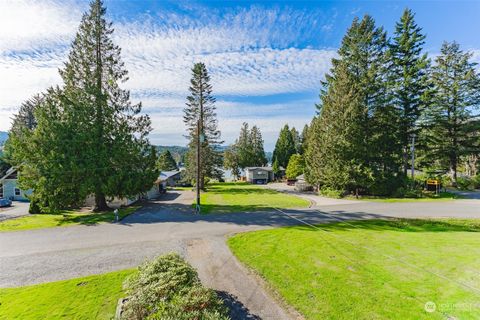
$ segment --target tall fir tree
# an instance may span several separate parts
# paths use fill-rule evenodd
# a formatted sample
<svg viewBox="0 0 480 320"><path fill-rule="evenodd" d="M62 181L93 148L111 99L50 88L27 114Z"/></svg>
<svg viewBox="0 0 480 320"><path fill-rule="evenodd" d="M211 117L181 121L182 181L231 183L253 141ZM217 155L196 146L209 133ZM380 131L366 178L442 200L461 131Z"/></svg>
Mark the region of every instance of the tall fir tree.
<svg viewBox="0 0 480 320"><path fill-rule="evenodd" d="M436 64L432 68L431 80L434 88L432 103L425 117L427 124L426 136L428 140L428 154L430 158L437 159L439 164L445 169L449 169L452 176L453 183L456 184L458 167L461 157L478 154L480 150L480 120L477 113L480 108L480 78L476 68L477 64L471 61L472 54L461 50L458 44L445 42L442 46L440 55L435 59Z"/></svg>
<svg viewBox="0 0 480 320"><path fill-rule="evenodd" d="M332 60L332 66L321 91L321 102L318 106L319 114L313 121L309 130L308 149L306 153L306 166L307 180L316 185L342 190L354 191L358 194L359 189L368 189L372 187L376 175L382 174L379 163L384 159L376 159L373 155L373 150L377 151L381 146L375 144L375 133L376 114L383 111L385 105L386 93L384 74L386 43L386 35L382 28L377 28L373 19L367 15L360 22L356 17L342 40L342 44L338 52L339 58Z"/></svg>
<svg viewBox="0 0 480 320"><path fill-rule="evenodd" d="M158 158L157 162L157 166L158 170L163 171L174 171L178 170L178 166L169 150L165 150Z"/></svg>
<svg viewBox="0 0 480 320"><path fill-rule="evenodd" d="M293 139L296 152L296 153L300 154L301 150L301 137L299 131L294 127L292 127L291 130L292 139Z"/></svg>
<svg viewBox="0 0 480 320"><path fill-rule="evenodd" d="M190 95L187 98L186 107L184 110L184 122L187 127L189 143L188 145L189 149L186 161L186 175L192 180L196 180L196 169L198 164L200 166L200 179L199 184L201 189L204 189L205 183L205 177L218 178L222 177L221 165L223 161L219 149L221 142L221 134L218 128L218 122L216 114L215 99L212 94L212 87L210 83L210 77L204 63L195 63L192 69L192 73L191 84L189 88ZM203 135L203 142L200 143L200 164L197 163L197 151L198 131Z"/></svg>
<svg viewBox="0 0 480 320"><path fill-rule="evenodd" d="M278 161L278 165L286 169L289 160L292 155L296 153L295 143L293 138L292 133L287 123L281 130L274 149L272 159L273 162Z"/></svg>
<svg viewBox="0 0 480 320"><path fill-rule="evenodd" d="M250 132L248 123L244 122L241 127L239 137L236 141L235 146L235 150L237 154L238 160L238 164L240 168L245 169L246 167L253 166L253 151L254 153L253 146L251 140Z"/></svg>
<svg viewBox="0 0 480 320"><path fill-rule="evenodd" d="M265 166L268 162L265 154L264 147L264 141L260 130L255 124L251 129L249 134L252 147L252 166Z"/></svg>
<svg viewBox="0 0 480 320"><path fill-rule="evenodd" d="M411 139L414 134L418 137L420 128L418 124L418 120L427 103L428 83L428 69L430 63L426 53L422 53L425 37L421 29L415 22L413 12L409 9L405 9L401 18L396 24L393 38L389 45L388 56L389 60L388 71L388 76L390 100L394 107L396 112L389 116L389 123L395 123L397 130L398 137L389 142L392 146L399 143L398 147L402 149L402 163L404 175L406 175L409 167L410 154L409 154ZM394 121L393 115L398 115L398 120ZM389 128L390 131L395 128Z"/></svg>
<svg viewBox="0 0 480 320"><path fill-rule="evenodd" d="M60 71L63 82L63 87L49 89L43 98L42 106L34 112L37 124L27 143L20 143L15 146L16 162L21 167L20 184L27 189L31 187L34 191L33 198L38 200L41 208L53 210L82 203L88 195L95 195L95 211L108 210L106 198L117 196L122 197L133 196L150 189L158 173L155 168L155 151L148 141L147 136L151 129L149 116L141 115L141 104L131 105L129 92L120 88L119 83L127 80L127 72L120 57L120 48L112 42L113 25L105 19L106 10L101 0L91 1L89 11L84 14L65 65Z"/></svg>
<svg viewBox="0 0 480 320"><path fill-rule="evenodd" d="M308 132L309 128L308 124L305 124L301 134L301 140L299 153L302 155L304 154L307 149L308 143L307 138L308 140Z"/></svg>

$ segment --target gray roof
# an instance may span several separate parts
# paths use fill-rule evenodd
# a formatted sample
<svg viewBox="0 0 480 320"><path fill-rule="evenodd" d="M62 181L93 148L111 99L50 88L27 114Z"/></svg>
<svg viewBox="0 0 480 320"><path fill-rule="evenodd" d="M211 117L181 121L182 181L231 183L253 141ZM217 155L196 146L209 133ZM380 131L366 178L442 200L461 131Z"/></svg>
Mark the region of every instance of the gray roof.
<svg viewBox="0 0 480 320"><path fill-rule="evenodd" d="M272 167L248 167L244 170L253 170L260 169L268 171L273 171Z"/></svg>
<svg viewBox="0 0 480 320"><path fill-rule="evenodd" d="M165 180L174 176L180 173L180 171L162 171L159 176L160 181L161 180Z"/></svg>

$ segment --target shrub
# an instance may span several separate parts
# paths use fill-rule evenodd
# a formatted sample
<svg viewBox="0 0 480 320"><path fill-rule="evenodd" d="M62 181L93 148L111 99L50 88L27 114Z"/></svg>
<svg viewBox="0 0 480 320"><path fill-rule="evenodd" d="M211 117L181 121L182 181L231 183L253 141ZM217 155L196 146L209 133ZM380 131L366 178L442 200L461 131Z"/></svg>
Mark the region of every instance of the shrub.
<svg viewBox="0 0 480 320"><path fill-rule="evenodd" d="M480 174L478 174L472 178L472 180L473 188L478 189L480 189Z"/></svg>
<svg viewBox="0 0 480 320"><path fill-rule="evenodd" d="M203 287L194 268L184 261L179 255L172 253L158 257L152 261L139 266L138 272L131 276L125 281L124 286L128 295L128 299L124 306L121 319L137 320L144 319L176 319L180 320L187 319L203 319L207 320L220 319L228 319L227 310L220 299L213 290Z"/></svg>
<svg viewBox="0 0 480 320"><path fill-rule="evenodd" d="M326 187L322 187L319 191L320 195L321 195L332 198L340 198L343 196L344 192L344 191Z"/></svg>
<svg viewBox="0 0 480 320"><path fill-rule="evenodd" d="M469 190L473 188L473 182L470 178L466 177L458 177L457 180L457 188L461 190Z"/></svg>

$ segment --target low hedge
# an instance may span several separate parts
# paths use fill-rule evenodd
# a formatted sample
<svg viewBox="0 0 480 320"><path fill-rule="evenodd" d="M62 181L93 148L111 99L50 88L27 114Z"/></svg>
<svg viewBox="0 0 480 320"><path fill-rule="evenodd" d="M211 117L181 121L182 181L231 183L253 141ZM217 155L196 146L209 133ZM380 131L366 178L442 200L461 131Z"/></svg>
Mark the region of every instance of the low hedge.
<svg viewBox="0 0 480 320"><path fill-rule="evenodd" d="M145 319L180 320L194 319L199 320L218 320L229 319L228 312L222 301L212 289L205 288L200 282L196 270L175 253L156 257L153 261L145 263L138 267L138 272L127 278L124 284L128 297L123 306L120 319L136 320Z"/></svg>

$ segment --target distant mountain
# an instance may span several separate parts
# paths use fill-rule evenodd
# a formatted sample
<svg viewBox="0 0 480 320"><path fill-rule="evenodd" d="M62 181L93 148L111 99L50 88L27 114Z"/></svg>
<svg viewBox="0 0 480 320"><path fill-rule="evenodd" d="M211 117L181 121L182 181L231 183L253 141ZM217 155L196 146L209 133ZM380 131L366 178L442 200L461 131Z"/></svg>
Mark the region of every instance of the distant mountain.
<svg viewBox="0 0 480 320"><path fill-rule="evenodd" d="M156 146L158 154L160 154L166 151L166 150L170 151L170 152L177 163L184 162L183 159L184 155L187 153L188 149L187 147L181 146Z"/></svg>
<svg viewBox="0 0 480 320"><path fill-rule="evenodd" d="M0 131L0 146L2 146L8 138L8 132Z"/></svg>

